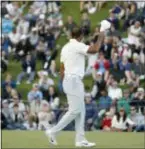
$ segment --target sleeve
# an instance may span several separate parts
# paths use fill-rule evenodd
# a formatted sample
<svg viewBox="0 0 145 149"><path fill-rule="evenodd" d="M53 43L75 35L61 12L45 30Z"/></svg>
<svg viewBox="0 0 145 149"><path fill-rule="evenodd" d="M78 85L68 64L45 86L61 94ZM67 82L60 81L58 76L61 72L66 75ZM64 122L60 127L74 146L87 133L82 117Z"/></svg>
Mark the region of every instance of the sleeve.
<svg viewBox="0 0 145 149"><path fill-rule="evenodd" d="M130 125L134 125L135 124L131 119L127 118L126 122Z"/></svg>
<svg viewBox="0 0 145 149"><path fill-rule="evenodd" d="M87 55L87 52L89 48L89 46L83 43L79 43L78 53L85 55Z"/></svg>

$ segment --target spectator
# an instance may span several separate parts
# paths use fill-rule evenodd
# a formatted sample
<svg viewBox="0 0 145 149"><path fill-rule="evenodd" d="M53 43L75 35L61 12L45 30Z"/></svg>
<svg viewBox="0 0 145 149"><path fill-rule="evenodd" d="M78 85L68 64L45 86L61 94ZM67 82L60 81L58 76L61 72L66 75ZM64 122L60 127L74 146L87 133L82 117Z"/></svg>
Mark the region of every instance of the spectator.
<svg viewBox="0 0 145 149"><path fill-rule="evenodd" d="M120 99L119 100L117 103L117 108L119 112L119 109L123 108L128 116L129 112L130 114L130 104L131 100L130 95L128 90L124 90L123 93L123 97Z"/></svg>
<svg viewBox="0 0 145 149"><path fill-rule="evenodd" d="M37 28L32 28L31 33L30 31L29 39L30 43L34 48L35 49L38 43L39 37L38 35Z"/></svg>
<svg viewBox="0 0 145 149"><path fill-rule="evenodd" d="M110 11L109 18L107 20L112 23L112 24L117 31L119 28L119 20L115 15L115 13L111 12Z"/></svg>
<svg viewBox="0 0 145 149"><path fill-rule="evenodd" d="M45 59L45 53L47 49L47 45L43 38L38 41L38 45L36 47L36 54L38 59L43 60Z"/></svg>
<svg viewBox="0 0 145 149"><path fill-rule="evenodd" d="M12 32L13 27L14 25L12 20L11 20L9 15L7 13L4 17L3 19L2 17L2 34L7 35L11 32Z"/></svg>
<svg viewBox="0 0 145 149"><path fill-rule="evenodd" d="M135 125L134 122L129 119L126 114L123 108L121 108L118 113L114 116L112 120L112 124L111 127L112 131L122 132L126 131L130 131L133 126ZM128 123L129 126L128 127L126 126Z"/></svg>
<svg viewBox="0 0 145 149"><path fill-rule="evenodd" d="M15 49L20 40L20 34L16 31L15 27L13 30L9 35L9 39L11 43L11 47L13 48L12 51L15 51Z"/></svg>
<svg viewBox="0 0 145 149"><path fill-rule="evenodd" d="M44 99L41 105L41 110L38 114L39 123L38 126L38 130L43 130L50 129L53 125L55 119L55 115L53 111L51 111L50 106L47 101L44 101Z"/></svg>
<svg viewBox="0 0 145 149"><path fill-rule="evenodd" d="M106 111L107 109L108 111L111 106L111 102L112 102L111 98L107 95L107 91L106 90L102 90L101 93L101 97L99 99L98 105L99 111L104 110Z"/></svg>
<svg viewBox="0 0 145 149"><path fill-rule="evenodd" d="M72 32L73 28L75 28L77 25L76 24L73 20L72 16L68 16L67 19L67 21L65 25L64 26L64 31L68 38L70 38L70 33Z"/></svg>
<svg viewBox="0 0 145 149"><path fill-rule="evenodd" d="M25 59L25 60L22 61L22 70L23 70L17 77L17 84L19 85L24 77L27 76L29 77L26 83L29 84L34 80L35 72L35 67L36 63L34 59L33 59L31 55L27 55Z"/></svg>
<svg viewBox="0 0 145 149"><path fill-rule="evenodd" d="M15 21L19 18L22 12L23 11L20 11L19 7L18 2L11 2L10 4L9 2L6 6L8 12L12 20Z"/></svg>
<svg viewBox="0 0 145 149"><path fill-rule="evenodd" d="M10 103L11 95L12 87L9 85L7 85L2 91L2 99L5 99L9 100Z"/></svg>
<svg viewBox="0 0 145 149"><path fill-rule="evenodd" d="M1 46L2 51L4 51L6 56L10 56L9 55L10 50L9 52L10 46L10 41L7 35L3 35L2 33L2 38L1 43L2 41Z"/></svg>
<svg viewBox="0 0 145 149"><path fill-rule="evenodd" d="M138 112L141 113L143 112L145 104L145 96L144 89L140 87L136 90L138 91L135 93L133 98L130 104L132 105L130 106L135 106Z"/></svg>
<svg viewBox="0 0 145 149"><path fill-rule="evenodd" d="M23 115L19 110L19 108L17 104L14 104L13 107L12 112L10 114L9 124L8 124L7 128L11 130L20 129L21 130L25 130L25 127L23 125L24 119Z"/></svg>
<svg viewBox="0 0 145 149"><path fill-rule="evenodd" d="M39 16L39 14L45 14L47 10L47 8L45 2L46 1L34 1L32 5L31 6L31 10L33 15L35 16Z"/></svg>
<svg viewBox="0 0 145 149"><path fill-rule="evenodd" d="M111 57L112 44L110 42L109 38L107 37L104 39L104 43L102 45L100 50L103 52L106 59L110 59Z"/></svg>
<svg viewBox="0 0 145 149"><path fill-rule="evenodd" d="M50 105L51 109L56 110L54 109L58 109L60 102L60 100L55 90L54 86L49 86L48 91L48 95L47 99Z"/></svg>
<svg viewBox="0 0 145 149"><path fill-rule="evenodd" d="M55 46L55 38L54 33L50 30L47 29L45 37L45 42L46 40L48 50L54 50Z"/></svg>
<svg viewBox="0 0 145 149"><path fill-rule="evenodd" d="M104 80L106 81L108 77L109 73L110 64L108 60L106 59L105 58L103 53L101 51L99 54L99 58L95 64L94 66L93 75L94 80L98 81L103 79Z"/></svg>
<svg viewBox="0 0 145 149"><path fill-rule="evenodd" d="M16 28L16 32L21 35L27 35L29 32L30 23L28 21L26 17L22 16L21 16L18 23Z"/></svg>
<svg viewBox="0 0 145 149"><path fill-rule="evenodd" d="M25 107L24 102L23 104L21 100L20 102L20 98L19 100L18 96L14 96L16 97L13 97L12 101L9 105L9 108L11 112L16 104L17 105L18 111L22 113L23 112L25 111Z"/></svg>
<svg viewBox="0 0 145 149"><path fill-rule="evenodd" d="M118 84L115 80L111 85L108 86L108 96L111 97L112 100L115 104L117 101L118 100L121 98L122 98L122 90L119 86L118 88Z"/></svg>
<svg viewBox="0 0 145 149"><path fill-rule="evenodd" d="M120 7L122 6L117 4L110 10L108 11L113 12L120 20L123 16L124 18L125 13L125 9L124 11L123 7Z"/></svg>
<svg viewBox="0 0 145 149"><path fill-rule="evenodd" d="M113 65L113 69L114 69L112 73L117 79L118 77L118 81L119 79L121 83L122 81L122 86L124 82L125 84L125 79L128 85L129 84L133 82L133 78L131 74L131 63L129 62L127 57L125 56L126 57L122 57L122 59L121 59L116 63L118 64L113 64L112 67ZM116 70L117 68L117 71L114 71Z"/></svg>
<svg viewBox="0 0 145 149"><path fill-rule="evenodd" d="M10 112L8 100L3 100L2 103L2 113L4 117L4 118L8 119L10 115Z"/></svg>
<svg viewBox="0 0 145 149"><path fill-rule="evenodd" d="M16 89L12 89L10 95L10 96L12 99L16 96L18 96L18 97L21 101L22 97L21 95Z"/></svg>
<svg viewBox="0 0 145 149"><path fill-rule="evenodd" d="M135 53L134 52L133 58L132 69L132 73L134 74L131 74L135 77L133 78L136 78L138 82L137 82L139 86L140 79L141 80L145 79L144 70L144 65L140 62L139 55Z"/></svg>
<svg viewBox="0 0 145 149"><path fill-rule="evenodd" d="M11 74L7 74L6 77L5 81L2 81L2 87L4 88L8 85L12 87L12 88L16 88L16 83L13 79L12 81L12 77Z"/></svg>
<svg viewBox="0 0 145 149"><path fill-rule="evenodd" d="M128 43L131 44L135 44L137 48L138 47L140 46L140 39L141 29L141 25L139 21L136 21L134 25L133 25L129 28L128 39Z"/></svg>
<svg viewBox="0 0 145 149"><path fill-rule="evenodd" d="M59 8L56 1L52 2L50 2L52 1L48 2L47 7L49 13L56 12L60 11L59 10Z"/></svg>
<svg viewBox="0 0 145 149"><path fill-rule="evenodd" d="M48 89L51 85L54 85L54 81L50 78L48 77L48 73L44 71L40 71L42 72L38 72L38 76L40 77L39 81L38 85L39 83L39 87L41 91L42 91L45 98L46 98L47 93Z"/></svg>
<svg viewBox="0 0 145 149"><path fill-rule="evenodd" d="M133 105L130 110L131 110L130 117L130 118L135 124L135 131L140 132L140 131L144 131L145 129L145 122L144 115L137 113L136 109Z"/></svg>
<svg viewBox="0 0 145 149"><path fill-rule="evenodd" d="M26 129L27 130L37 130L36 118L32 115L29 115L28 112L25 112L24 118L24 122L23 125Z"/></svg>
<svg viewBox="0 0 145 149"><path fill-rule="evenodd" d="M105 116L103 119L102 123L102 127L103 131L111 131L111 125L112 117L111 119L110 114L111 113L107 112L106 111Z"/></svg>
<svg viewBox="0 0 145 149"><path fill-rule="evenodd" d="M91 27L91 23L89 18L88 17L87 13L84 13L82 16L81 25L80 25L82 32L84 36L88 36L90 32Z"/></svg>
<svg viewBox="0 0 145 149"><path fill-rule="evenodd" d="M85 97L86 113L86 118L85 119L86 123L85 121L86 125L86 129L90 131L90 129L91 131L94 123L94 121L97 117L97 111L96 104L93 103L91 98L91 94L86 94Z"/></svg>
<svg viewBox="0 0 145 149"><path fill-rule="evenodd" d="M39 85L37 84L33 84L33 88L32 89L28 94L28 102L31 103L32 101L39 100L41 101L43 99L43 95L41 91L39 89Z"/></svg>
<svg viewBox="0 0 145 149"><path fill-rule="evenodd" d="M16 47L15 56L16 54L16 59L19 60L23 58L29 53L33 50L33 46L30 44L29 40L26 35L22 35L19 42Z"/></svg>

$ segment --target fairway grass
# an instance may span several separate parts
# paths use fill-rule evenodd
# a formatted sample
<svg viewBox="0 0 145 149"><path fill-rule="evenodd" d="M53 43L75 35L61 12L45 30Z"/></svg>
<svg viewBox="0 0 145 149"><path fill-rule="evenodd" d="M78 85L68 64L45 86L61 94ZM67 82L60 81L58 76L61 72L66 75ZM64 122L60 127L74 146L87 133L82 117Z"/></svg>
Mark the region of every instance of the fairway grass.
<svg viewBox="0 0 145 149"><path fill-rule="evenodd" d="M96 148L100 148L98 149L105 148L145 148L145 134L143 133L133 133L135 132L129 133L124 133L104 132L100 132L94 131L96 132L86 132L86 136L89 141L96 142ZM53 146L49 145L47 138L44 133L43 131L23 131L17 130L19 131L2 131L2 147L3 149L13 148L26 148L24 149L31 148L53 148ZM74 143L75 132L62 132L57 136L58 144L60 144L56 147L54 148L75 148Z"/></svg>

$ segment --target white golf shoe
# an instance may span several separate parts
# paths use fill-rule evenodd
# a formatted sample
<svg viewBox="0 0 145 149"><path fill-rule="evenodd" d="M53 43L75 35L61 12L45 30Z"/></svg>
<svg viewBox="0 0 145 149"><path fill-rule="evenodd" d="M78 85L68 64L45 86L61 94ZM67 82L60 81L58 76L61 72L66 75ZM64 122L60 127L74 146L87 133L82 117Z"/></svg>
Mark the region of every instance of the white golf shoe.
<svg viewBox="0 0 145 149"><path fill-rule="evenodd" d="M76 142L75 146L78 147L92 147L96 146L96 143L85 141L81 141L83 142Z"/></svg>
<svg viewBox="0 0 145 149"><path fill-rule="evenodd" d="M50 144L55 145L55 146L58 145L56 139L55 135L53 134L48 130L46 131L45 132L45 133L49 140Z"/></svg>

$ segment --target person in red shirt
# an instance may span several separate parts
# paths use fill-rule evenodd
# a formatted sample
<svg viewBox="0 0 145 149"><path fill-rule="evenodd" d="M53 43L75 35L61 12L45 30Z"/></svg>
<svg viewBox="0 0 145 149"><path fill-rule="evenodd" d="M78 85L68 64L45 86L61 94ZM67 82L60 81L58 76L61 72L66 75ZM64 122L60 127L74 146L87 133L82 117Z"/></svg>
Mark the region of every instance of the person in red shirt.
<svg viewBox="0 0 145 149"><path fill-rule="evenodd" d="M102 127L103 131L110 131L111 129L111 123L112 119L109 112L107 112L106 111L105 116L102 122Z"/></svg>
<svg viewBox="0 0 145 149"><path fill-rule="evenodd" d="M98 81L104 79L106 81L107 81L109 74L110 63L109 60L106 59L103 52L100 52L99 55L99 57L94 66L93 71L93 75L92 73L94 80Z"/></svg>

